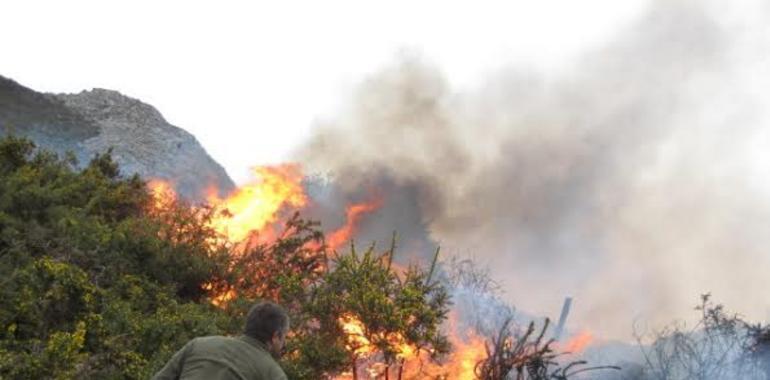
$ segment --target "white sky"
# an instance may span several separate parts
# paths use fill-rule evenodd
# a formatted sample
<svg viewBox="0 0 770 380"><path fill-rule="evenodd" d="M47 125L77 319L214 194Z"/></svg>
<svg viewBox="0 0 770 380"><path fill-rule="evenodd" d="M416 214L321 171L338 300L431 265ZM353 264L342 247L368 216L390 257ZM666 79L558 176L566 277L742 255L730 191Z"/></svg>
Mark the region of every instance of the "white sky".
<svg viewBox="0 0 770 380"><path fill-rule="evenodd" d="M392 61L400 49L415 51L440 67L454 86L471 86L487 72L510 63L554 70L581 51L597 46L641 13L649 0L546 0L487 2L411 1L293 1L271 2L245 1L77 1L21 1L0 3L0 73L38 91L73 92L97 87L113 89L156 106L171 123L190 131L237 182L246 179L249 165L281 162L307 136L314 119L332 112L344 93L369 73Z"/></svg>

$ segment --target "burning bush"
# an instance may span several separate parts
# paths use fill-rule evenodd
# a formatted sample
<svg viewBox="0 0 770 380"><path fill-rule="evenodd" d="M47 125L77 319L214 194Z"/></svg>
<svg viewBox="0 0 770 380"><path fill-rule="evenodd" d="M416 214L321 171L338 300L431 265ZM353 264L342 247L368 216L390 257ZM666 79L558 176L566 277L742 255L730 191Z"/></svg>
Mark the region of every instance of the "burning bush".
<svg viewBox="0 0 770 380"><path fill-rule="evenodd" d="M329 335L346 354L344 364L348 369L343 377L358 378L361 370L368 376L381 376L401 379L404 374L403 366L406 361L420 357L423 352L434 358L449 351L448 339L439 330L448 312L448 296L444 288L432 279L432 271L425 271L416 266L411 266L403 270L397 270L392 262L394 246L382 254L376 254L373 246L360 254L352 245L350 252L336 256L319 284L312 291L311 299L308 305L308 314L313 316L312 322L318 327L315 334ZM303 356L309 350L298 350L298 355Z"/></svg>

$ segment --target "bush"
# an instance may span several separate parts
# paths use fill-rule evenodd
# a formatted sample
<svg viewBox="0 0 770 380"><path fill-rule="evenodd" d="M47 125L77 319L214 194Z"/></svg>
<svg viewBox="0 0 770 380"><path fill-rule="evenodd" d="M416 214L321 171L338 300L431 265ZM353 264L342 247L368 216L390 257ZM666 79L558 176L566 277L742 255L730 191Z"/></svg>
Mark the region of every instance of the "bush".
<svg viewBox="0 0 770 380"><path fill-rule="evenodd" d="M27 140L8 137L0 140L0 276L0 378L147 378L174 351L188 339L196 335L219 334L237 331L231 317L208 304L196 302L203 296L201 284L222 271L224 256L198 237L207 228L200 218L181 212L190 209L183 206L158 214L148 213L149 193L140 177L122 178L109 153L95 157L85 169L76 171L72 159L61 159L49 152L39 151ZM183 222L194 227L175 240L161 237L172 211L181 215Z"/></svg>
<svg viewBox="0 0 770 380"><path fill-rule="evenodd" d="M696 325L690 328L681 323L674 323L651 334L652 342L649 346L642 343L643 336L636 334L645 359L645 365L639 379L669 380L710 379L770 379L768 369L766 334L770 329L766 326L750 324L737 315L728 313L722 305L713 303L709 294L704 294L696 309L700 314L700 320Z"/></svg>

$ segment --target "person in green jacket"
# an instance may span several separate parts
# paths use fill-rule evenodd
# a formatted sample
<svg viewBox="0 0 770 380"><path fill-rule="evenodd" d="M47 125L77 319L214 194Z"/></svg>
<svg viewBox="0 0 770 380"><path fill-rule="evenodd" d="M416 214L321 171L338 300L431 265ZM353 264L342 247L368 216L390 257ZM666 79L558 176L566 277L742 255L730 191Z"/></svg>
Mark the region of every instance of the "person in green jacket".
<svg viewBox="0 0 770 380"><path fill-rule="evenodd" d="M152 378L155 380L284 380L288 378L273 357L279 357L284 347L286 334L289 328L289 318L285 310L279 305L269 302L255 304L249 311L242 336L236 337L213 336L194 338L175 353L165 366Z"/></svg>

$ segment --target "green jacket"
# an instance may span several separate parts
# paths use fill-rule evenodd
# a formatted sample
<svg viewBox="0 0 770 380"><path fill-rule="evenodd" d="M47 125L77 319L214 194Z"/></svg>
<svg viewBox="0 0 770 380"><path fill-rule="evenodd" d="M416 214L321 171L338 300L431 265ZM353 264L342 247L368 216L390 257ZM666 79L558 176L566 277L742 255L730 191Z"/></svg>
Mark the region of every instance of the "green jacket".
<svg viewBox="0 0 770 380"><path fill-rule="evenodd" d="M183 348L176 352L166 365L152 378L155 380L287 380L286 375L267 350L266 346L257 340L246 336L235 338L218 336L196 338L187 343Z"/></svg>

